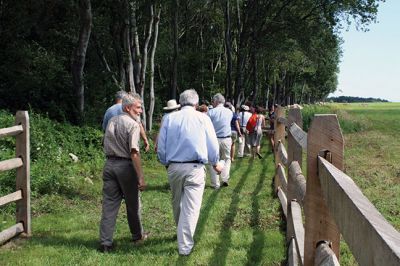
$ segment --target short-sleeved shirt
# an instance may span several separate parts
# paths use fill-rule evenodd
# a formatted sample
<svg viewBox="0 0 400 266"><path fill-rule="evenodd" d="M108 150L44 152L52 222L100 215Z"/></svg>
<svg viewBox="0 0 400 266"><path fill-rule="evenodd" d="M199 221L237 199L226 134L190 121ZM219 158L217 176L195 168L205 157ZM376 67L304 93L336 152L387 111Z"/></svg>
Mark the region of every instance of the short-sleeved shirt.
<svg viewBox="0 0 400 266"><path fill-rule="evenodd" d="M140 126L134 118L127 114L123 113L110 119L107 126L104 137L104 151L107 156L114 156L118 157L131 158L131 150L133 149L139 153Z"/></svg>
<svg viewBox="0 0 400 266"><path fill-rule="evenodd" d="M238 114L234 113L233 112L233 116L231 122L231 129L232 131L236 131L237 132L236 124L237 123L235 122L240 120Z"/></svg>

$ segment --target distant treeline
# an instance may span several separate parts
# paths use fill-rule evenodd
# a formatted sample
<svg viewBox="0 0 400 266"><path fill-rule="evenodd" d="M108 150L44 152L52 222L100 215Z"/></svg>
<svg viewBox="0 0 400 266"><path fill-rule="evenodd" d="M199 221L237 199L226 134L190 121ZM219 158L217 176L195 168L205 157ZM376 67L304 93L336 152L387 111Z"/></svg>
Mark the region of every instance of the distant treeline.
<svg viewBox="0 0 400 266"><path fill-rule="evenodd" d="M338 97L330 97L326 100L329 102L329 101L333 102L344 103L365 102L388 102L388 100L377 98L373 98L371 97L367 98L348 96L340 96Z"/></svg>

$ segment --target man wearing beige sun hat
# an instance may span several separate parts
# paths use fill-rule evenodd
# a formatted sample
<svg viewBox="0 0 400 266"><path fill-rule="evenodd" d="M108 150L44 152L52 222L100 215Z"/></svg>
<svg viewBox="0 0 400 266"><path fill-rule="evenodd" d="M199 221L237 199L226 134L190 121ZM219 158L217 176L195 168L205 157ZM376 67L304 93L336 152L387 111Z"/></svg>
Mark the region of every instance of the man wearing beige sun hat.
<svg viewBox="0 0 400 266"><path fill-rule="evenodd" d="M176 103L178 102L174 99L172 99L167 102L167 106L165 107L163 107L163 109L165 112L165 113L162 118L160 124L160 129L162 125L163 123L163 122L168 115L173 112L179 110L179 108L182 106L179 104ZM154 149L156 153L157 151L158 144L157 146L158 140L158 135L160 134L157 134L155 139L154 142L155 144Z"/></svg>

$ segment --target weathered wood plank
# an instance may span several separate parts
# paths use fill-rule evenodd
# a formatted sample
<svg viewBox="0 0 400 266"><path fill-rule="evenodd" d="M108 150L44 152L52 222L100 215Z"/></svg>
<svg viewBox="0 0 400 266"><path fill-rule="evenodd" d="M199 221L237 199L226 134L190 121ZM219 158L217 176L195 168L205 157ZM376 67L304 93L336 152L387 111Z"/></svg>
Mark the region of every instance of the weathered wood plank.
<svg viewBox="0 0 400 266"><path fill-rule="evenodd" d="M279 141L284 142L286 132L285 129L285 125L281 123L278 123L277 119L275 119L274 126L275 131L274 138L274 147L275 163L275 167L277 167L280 162L281 162L280 157L278 154L278 145ZM285 116L285 111L283 107L279 106L275 109L275 112L276 118L283 117ZM279 182L279 178L276 172L274 179L274 186L276 192L279 186L280 186Z"/></svg>
<svg viewBox="0 0 400 266"><path fill-rule="evenodd" d="M290 164L289 168L288 183L288 201L290 201L294 199L296 199L299 204L303 207L304 207L304 200L306 193L306 180L302 173L302 171L298 162L294 161Z"/></svg>
<svg viewBox="0 0 400 266"><path fill-rule="evenodd" d="M288 260L288 265L291 266L297 266L299 265L298 260L298 256L295 244L295 240L292 238L290 241L289 249Z"/></svg>
<svg viewBox="0 0 400 266"><path fill-rule="evenodd" d="M278 164L278 166L276 170L277 170L281 186L282 190L287 194L287 180L284 167L283 168L282 164Z"/></svg>
<svg viewBox="0 0 400 266"><path fill-rule="evenodd" d="M364 196L362 192L349 176L348 176L320 156L319 159L319 170L322 189L324 193L327 204L346 242L360 265L400 265L400 233L390 224L385 219L368 199Z"/></svg>
<svg viewBox="0 0 400 266"><path fill-rule="evenodd" d="M18 201L18 200L22 199L22 193L20 189L19 191L17 191L2 197L0 197L0 207L12 202Z"/></svg>
<svg viewBox="0 0 400 266"><path fill-rule="evenodd" d="M323 266L340 266L338 259L337 259L335 254L332 250L327 243L323 243L319 244L316 250L315 263L314 265L318 266L322 265Z"/></svg>
<svg viewBox="0 0 400 266"><path fill-rule="evenodd" d="M285 217L287 217L287 200L286 196L284 192L281 188L282 187L278 187L278 197L281 203L281 204Z"/></svg>
<svg viewBox="0 0 400 266"><path fill-rule="evenodd" d="M21 158L13 158L11 159L5 160L0 162L0 171L5 171L21 167L22 165L23 167L23 160L22 162Z"/></svg>
<svg viewBox="0 0 400 266"><path fill-rule="evenodd" d="M292 123L289 128L289 131L290 133L298 144L304 149L307 149L307 133L302 130L296 123Z"/></svg>
<svg viewBox="0 0 400 266"><path fill-rule="evenodd" d="M10 136L14 136L19 134L24 131L21 125L18 125L16 126L5 128L0 129L0 138Z"/></svg>
<svg viewBox="0 0 400 266"><path fill-rule="evenodd" d="M303 224L302 215L302 210L300 205L295 201L291 201L291 214L293 222L293 227L294 231L293 231L296 242L297 253L299 254L300 260L300 264L304 266L304 242L305 232Z"/></svg>
<svg viewBox="0 0 400 266"><path fill-rule="evenodd" d="M308 133L307 140L307 178L306 189L307 193L305 199L304 212L305 210L305 255L304 262L306 266L314 264L315 258L315 248L317 243L321 240L328 240L332 242L332 249L339 259L340 233L330 212L324 199L319 178L318 177L318 154L323 150L327 150L330 152L333 164L343 170L343 155L344 145L342 133L336 115L315 115Z"/></svg>
<svg viewBox="0 0 400 266"><path fill-rule="evenodd" d="M15 124L22 125L23 129L23 133L16 136L16 157L21 158L24 163L22 167L17 168L16 179L16 190L22 190L22 195L23 199L17 202L16 219L16 223L23 222L24 226L24 231L29 237L31 234L31 216L30 193L30 136L29 117L27 111L18 111L16 114Z"/></svg>
<svg viewBox="0 0 400 266"><path fill-rule="evenodd" d="M0 233L0 245L1 245L12 238L21 233L24 232L24 228L23 223L17 223L9 228L4 230L1 232Z"/></svg>
<svg viewBox="0 0 400 266"><path fill-rule="evenodd" d="M278 117L277 119L278 123L285 125L283 126L288 126L288 120L284 117Z"/></svg>
<svg viewBox="0 0 400 266"><path fill-rule="evenodd" d="M283 165L287 166L288 158L287 152L285 147L281 141L279 141L278 144L278 156L280 157L280 161L284 164Z"/></svg>

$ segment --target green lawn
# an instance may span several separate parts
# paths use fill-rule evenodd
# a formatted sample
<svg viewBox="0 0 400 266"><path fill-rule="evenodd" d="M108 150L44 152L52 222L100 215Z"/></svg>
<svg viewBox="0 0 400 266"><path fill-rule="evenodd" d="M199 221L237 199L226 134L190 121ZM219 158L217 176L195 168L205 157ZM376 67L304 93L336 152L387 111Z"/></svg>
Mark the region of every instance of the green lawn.
<svg viewBox="0 0 400 266"><path fill-rule="evenodd" d="M101 208L101 181L97 178L93 186L94 195L90 196L74 197L70 199L59 196L47 196L33 201L32 206L34 214L32 221L33 236L27 240L15 240L0 248L0 265L7 265L172 265L280 265L286 258L285 240L279 202L273 195L272 182L274 167L272 155L268 154L263 160L237 159L231 169L231 181L229 187L217 191L210 188L208 178L203 200L200 217L195 236L195 248L189 257L179 257L177 250L176 231L172 216L169 187L164 168L157 163L151 162L146 163L144 170L148 185L147 190L142 193L143 211L143 223L146 231L151 231L151 238L141 246L133 246L129 241L129 230L127 225L125 207L121 208L118 218L115 239L117 246L116 252L112 254L102 254L97 252L99 223ZM50 213L45 212L47 204L52 204Z"/></svg>

